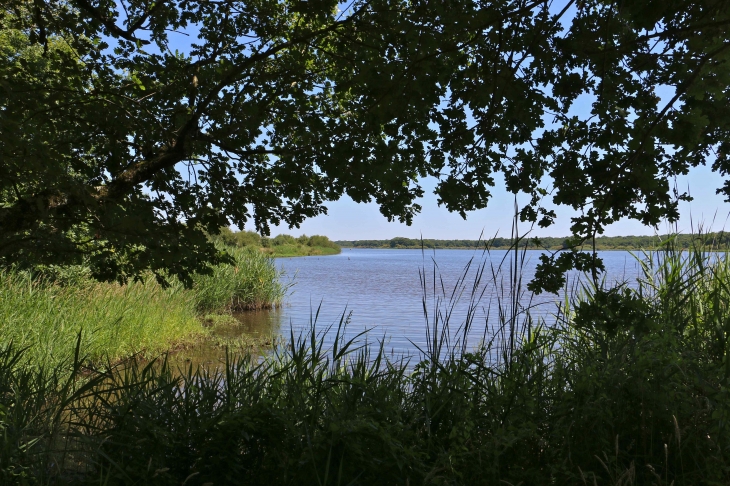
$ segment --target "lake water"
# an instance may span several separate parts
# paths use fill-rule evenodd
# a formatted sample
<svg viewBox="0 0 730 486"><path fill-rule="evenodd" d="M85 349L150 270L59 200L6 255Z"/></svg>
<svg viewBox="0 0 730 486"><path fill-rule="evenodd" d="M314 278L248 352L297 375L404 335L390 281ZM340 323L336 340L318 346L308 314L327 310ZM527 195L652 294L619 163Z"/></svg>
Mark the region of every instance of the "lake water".
<svg viewBox="0 0 730 486"><path fill-rule="evenodd" d="M436 320L441 328L447 314L452 334L471 316L472 325L467 337L472 346L484 338L490 339L500 325L500 312L510 315L510 302L518 302L517 311L522 320L526 310L534 317L554 322L561 296L546 294L534 296L526 291L526 284L532 279L541 251L527 251L515 272L514 253L505 251L443 250L436 251L369 249L343 249L341 255L279 259L275 263L284 270L284 280L294 282L284 306L274 311L242 314L240 318L245 327L256 332L271 332L289 335L290 329L296 335L309 330L313 321L321 332L332 326L324 341L332 343L340 319L350 316L345 336L351 337L367 329L368 342L383 340L388 354L417 353L419 348L426 349L428 338L427 329L432 328ZM622 251L598 252L606 267L606 278L610 281L626 281L630 285L635 284L640 268L631 253ZM513 299L510 294L514 274L522 276L519 299ZM575 286L578 275L574 274L569 277Z"/></svg>

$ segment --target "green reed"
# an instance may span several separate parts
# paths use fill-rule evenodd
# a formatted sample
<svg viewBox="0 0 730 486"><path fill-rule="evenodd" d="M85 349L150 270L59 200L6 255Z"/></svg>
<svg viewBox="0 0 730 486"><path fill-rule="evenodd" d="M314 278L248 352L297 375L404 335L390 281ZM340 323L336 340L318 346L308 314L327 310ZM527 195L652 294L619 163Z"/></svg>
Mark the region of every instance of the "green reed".
<svg viewBox="0 0 730 486"><path fill-rule="evenodd" d="M572 292L556 311L557 325L531 318L521 280L524 251L494 265L476 258L453 289L446 289L436 273L421 272L430 344L417 356L390 359L381 345L368 345L364 335L345 339L346 316L335 329L317 330L315 315L309 334L293 335L266 356L229 355L224 367L175 369L163 359L147 366L134 361L97 369L83 367L79 356L54 368L30 371L9 347L0 352L0 407L0 425L7 434L0 465L5 483L148 484L192 485L219 484L470 484L665 485L728 484L730 473L727 319L729 269L727 262L700 245L682 254L669 243L664 253L646 255L638 288L590 282ZM470 328L480 325L471 311L465 323L450 322L456 301L468 298L471 310L481 305L484 284L498 285L497 327L486 330L480 345L467 343ZM337 334L332 345L325 346L324 332Z"/></svg>
<svg viewBox="0 0 730 486"><path fill-rule="evenodd" d="M146 358L157 356L161 353L198 340L208 334L202 323L202 316L207 313L224 313L241 310L265 308L280 304L288 286L279 281L280 275L271 259L255 251L230 248L235 264L215 266L211 275L195 277L193 289L186 289L176 282L164 289L153 278L125 285L95 282L84 273L83 268L55 270L51 275L32 276L29 272L0 271L0 344L14 343L16 349L29 348L24 354L26 360L37 365L53 366L68 359L74 349L79 332L85 357L94 362L107 359L115 361L139 354Z"/></svg>
<svg viewBox="0 0 730 486"><path fill-rule="evenodd" d="M559 325L550 332L553 345L559 347L551 352L551 380L566 383L555 402L552 425L560 434L557 459L570 458L572 470L574 464L581 464L579 478L590 484L595 476L607 484L726 484L730 478L728 465L730 402L728 394L728 338L730 319L728 315L730 271L727 253L698 237L688 250L679 249L672 238L666 241L662 251L642 253L636 257L643 271L634 288L621 284L606 288L599 284L584 285L580 296L564 309L565 314Z"/></svg>
<svg viewBox="0 0 730 486"><path fill-rule="evenodd" d="M275 261L255 248L241 248L226 246L225 250L233 259L233 263L215 266L211 275L195 275L193 289L195 296L197 308L200 312L254 310L271 308L280 305L288 290L289 286L281 281L281 272L276 268Z"/></svg>
<svg viewBox="0 0 730 486"><path fill-rule="evenodd" d="M85 355L92 360L107 358L114 360L125 358L139 352L151 357L204 333L196 312L194 295L179 287L164 289L153 280L124 285L101 283L88 280L75 285L59 285L21 273L1 272L0 277L0 343L13 343L18 348L28 348L24 355L32 363L52 366L67 359L72 355L79 332Z"/></svg>

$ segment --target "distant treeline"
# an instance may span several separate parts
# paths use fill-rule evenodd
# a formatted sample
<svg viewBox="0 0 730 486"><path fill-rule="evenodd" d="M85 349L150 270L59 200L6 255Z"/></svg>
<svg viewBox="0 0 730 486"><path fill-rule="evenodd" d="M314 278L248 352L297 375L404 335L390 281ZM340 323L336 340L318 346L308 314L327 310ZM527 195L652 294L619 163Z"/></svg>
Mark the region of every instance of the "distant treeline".
<svg viewBox="0 0 730 486"><path fill-rule="evenodd" d="M311 236L303 235L296 237L286 234L280 234L272 238L262 236L253 231L243 231L235 232L224 226L219 234L213 239L233 247L248 247L259 248L265 253L275 257L307 256L314 255L328 255L340 253L340 247L323 235L315 235Z"/></svg>
<svg viewBox="0 0 730 486"><path fill-rule="evenodd" d="M730 233L719 232L696 235L687 234L671 235L635 236L603 236L596 238L595 246L597 250L627 250L650 249L658 248L668 241L672 239L677 248L690 248L693 242L715 247L730 248ZM381 248L404 249L436 248L449 249L465 249L482 248L503 249L512 248L514 240L510 238L495 238L487 240L455 240L413 239L402 237L396 237L389 240L371 240L335 241L339 246L347 248ZM520 241L520 248L554 250L570 247L569 238L565 237L545 237L541 238L527 238ZM583 248L588 249L592 248L592 241L584 243Z"/></svg>

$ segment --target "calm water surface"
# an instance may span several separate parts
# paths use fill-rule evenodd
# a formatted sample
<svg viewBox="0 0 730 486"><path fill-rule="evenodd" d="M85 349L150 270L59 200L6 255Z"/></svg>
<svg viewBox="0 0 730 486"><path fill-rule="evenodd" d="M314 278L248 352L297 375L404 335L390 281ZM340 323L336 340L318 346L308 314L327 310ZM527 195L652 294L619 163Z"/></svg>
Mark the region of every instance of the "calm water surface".
<svg viewBox="0 0 730 486"><path fill-rule="evenodd" d="M367 329L369 342L382 339L389 353L415 353L427 343L427 323L432 326L436 318L441 324L448 311L451 330L463 324L469 314L473 316L469 342L475 345L485 336L489 339L499 324L500 307L504 309L510 301L511 275L515 275L513 254L506 251L493 251L489 254L471 250L441 250L423 252L418 250L344 249L340 255L278 259L275 263L284 270L284 280L294 282L284 306L276 311L241 315L243 326L255 332L270 332L288 334L292 329L295 335L310 330L310 323L316 320L316 328L323 332L331 325L332 329L324 338L330 343L341 319L348 316L347 337ZM527 251L521 265L522 289L519 295L519 312L529 309L532 316L554 321L560 296L549 294L534 296L525 290L526 285L532 278L541 251ZM622 251L598 252L605 262L607 280L635 282L640 270L633 256Z"/></svg>

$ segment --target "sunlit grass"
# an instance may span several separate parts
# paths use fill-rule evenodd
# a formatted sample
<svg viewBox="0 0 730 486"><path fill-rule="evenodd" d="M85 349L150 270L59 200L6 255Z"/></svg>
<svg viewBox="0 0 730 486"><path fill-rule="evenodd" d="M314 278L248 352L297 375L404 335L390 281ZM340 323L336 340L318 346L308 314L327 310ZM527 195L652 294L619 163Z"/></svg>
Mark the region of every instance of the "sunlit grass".
<svg viewBox="0 0 730 486"><path fill-rule="evenodd" d="M177 345L206 334L197 315L195 294L176 286L164 289L152 280L142 283L133 283L123 286L108 283L86 282L80 285L58 285L23 274L0 272L0 335L4 343L12 342L18 348L27 348L26 357L34 363L52 366L72 355L79 333L84 354L91 360L107 359L116 360L125 358L137 353L152 357Z"/></svg>
<svg viewBox="0 0 730 486"><path fill-rule="evenodd" d="M280 274L271 259L256 251L230 248L235 264L214 266L212 276L195 276L193 289L186 289L177 282L164 289L152 277L143 282L132 282L126 285L95 282L79 271L71 277L49 279L44 276L31 277L29 273L7 271L0 273L0 344L13 343L16 349L28 348L24 358L33 364L53 366L72 355L79 333L81 337L81 348L87 359L96 362L103 360L117 361L138 354L147 359L210 335L202 322L207 313L224 314L239 310L269 308L280 304L288 287L279 280Z"/></svg>
<svg viewBox="0 0 730 486"><path fill-rule="evenodd" d="M273 257L290 257L313 256L320 256L333 255L341 253L341 249L322 246L311 246L299 244L283 244L261 249L264 253Z"/></svg>

